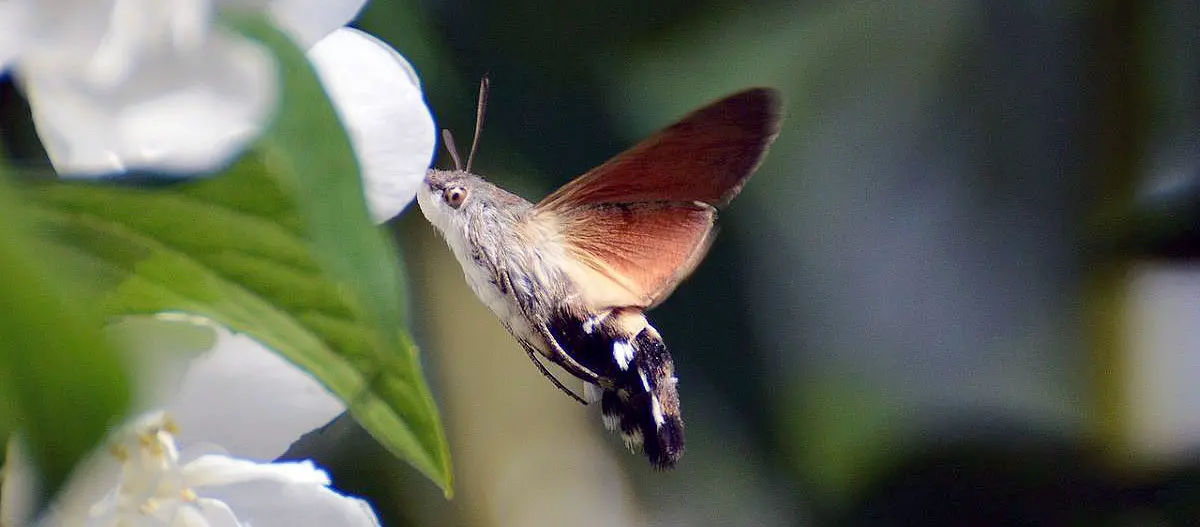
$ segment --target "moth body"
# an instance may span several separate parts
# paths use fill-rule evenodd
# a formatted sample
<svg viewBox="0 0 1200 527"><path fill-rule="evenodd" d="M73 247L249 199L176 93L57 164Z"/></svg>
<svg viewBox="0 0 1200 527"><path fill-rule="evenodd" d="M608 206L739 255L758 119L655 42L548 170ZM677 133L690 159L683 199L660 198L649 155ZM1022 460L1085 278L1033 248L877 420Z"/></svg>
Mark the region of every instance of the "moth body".
<svg viewBox="0 0 1200 527"><path fill-rule="evenodd" d="M513 335L544 375L563 391L579 399L538 360L542 357L585 382L586 402L599 402L605 426L619 433L632 450L640 447L655 468L675 467L684 449L683 424L673 360L659 332L648 321L644 312L662 302L699 263L713 240L717 208L732 200L757 167L778 129L778 96L772 89L745 90L706 106L568 184L536 204L499 188L467 170L430 170L416 194L420 209L450 245L472 290Z"/></svg>
<svg viewBox="0 0 1200 527"><path fill-rule="evenodd" d="M662 339L637 308L609 308L595 304L567 270L574 265L565 249L533 213L532 204L467 172L430 170L418 193L418 205L446 240L463 269L465 279L473 291L525 349L561 365L561 349L584 371L566 370L589 383L585 393L590 402L600 402L607 427L620 433L631 450L641 446L655 466L671 466L682 452L682 428L673 365ZM468 196L455 210L446 202L446 191L464 189Z"/></svg>

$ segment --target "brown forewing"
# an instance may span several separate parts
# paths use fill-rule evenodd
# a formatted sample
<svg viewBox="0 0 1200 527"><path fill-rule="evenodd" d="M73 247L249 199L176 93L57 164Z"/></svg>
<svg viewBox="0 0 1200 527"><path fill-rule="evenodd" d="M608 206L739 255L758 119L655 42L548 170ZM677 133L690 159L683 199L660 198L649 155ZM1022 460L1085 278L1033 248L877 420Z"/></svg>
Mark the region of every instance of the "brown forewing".
<svg viewBox="0 0 1200 527"><path fill-rule="evenodd" d="M559 238L581 264L572 277L587 290L598 307L640 306L648 308L662 301L693 270L708 249L712 239L716 208L734 198L754 171L778 130L779 104L777 91L758 87L734 94L704 107L559 189L535 206L535 216L554 226Z"/></svg>
<svg viewBox="0 0 1200 527"><path fill-rule="evenodd" d="M779 114L779 98L775 89L755 88L736 93L699 109L621 154L565 185L540 203L539 209L562 210L591 204L665 201L684 202L699 201L720 207L735 197L759 163L768 146L778 132Z"/></svg>

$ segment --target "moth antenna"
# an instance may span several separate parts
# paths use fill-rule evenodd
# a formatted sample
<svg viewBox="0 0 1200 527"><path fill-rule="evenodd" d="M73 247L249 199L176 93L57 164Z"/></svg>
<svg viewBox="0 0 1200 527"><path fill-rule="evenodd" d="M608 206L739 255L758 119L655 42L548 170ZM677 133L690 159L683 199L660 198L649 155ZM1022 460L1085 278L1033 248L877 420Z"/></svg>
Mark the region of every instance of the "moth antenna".
<svg viewBox="0 0 1200 527"><path fill-rule="evenodd" d="M471 147L466 166L466 171L470 172L474 157L476 153L481 134L487 103L487 98L490 87L490 82L489 77L485 74L481 80L480 84L477 107L477 116L475 129Z"/></svg>
<svg viewBox="0 0 1200 527"><path fill-rule="evenodd" d="M444 143L453 161L455 170L460 172L462 169L461 160L452 134L449 129L443 129L442 134Z"/></svg>

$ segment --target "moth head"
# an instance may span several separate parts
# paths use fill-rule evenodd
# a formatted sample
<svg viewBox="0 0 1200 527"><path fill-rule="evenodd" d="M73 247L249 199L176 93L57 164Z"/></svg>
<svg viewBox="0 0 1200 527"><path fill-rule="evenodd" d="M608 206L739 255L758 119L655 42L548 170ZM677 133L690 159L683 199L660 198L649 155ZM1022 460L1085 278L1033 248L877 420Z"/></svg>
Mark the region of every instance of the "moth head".
<svg viewBox="0 0 1200 527"><path fill-rule="evenodd" d="M504 228L517 221L532 204L493 185L477 175L461 170L434 170L428 170L424 182L418 187L417 201L424 216L443 234L462 233L473 230L487 230L491 228Z"/></svg>
<svg viewBox="0 0 1200 527"><path fill-rule="evenodd" d="M472 212L480 207L480 199L475 194L483 180L462 170L444 171L435 169L428 171L425 179L418 189L417 200L422 212L431 223L440 230L445 232L456 227L465 227Z"/></svg>

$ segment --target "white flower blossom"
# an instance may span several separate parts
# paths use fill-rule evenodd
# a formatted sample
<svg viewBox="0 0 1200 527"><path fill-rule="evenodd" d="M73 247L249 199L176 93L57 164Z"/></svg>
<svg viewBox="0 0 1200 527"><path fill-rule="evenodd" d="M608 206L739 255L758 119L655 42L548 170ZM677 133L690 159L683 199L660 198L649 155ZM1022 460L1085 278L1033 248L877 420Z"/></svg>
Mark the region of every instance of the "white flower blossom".
<svg viewBox="0 0 1200 527"><path fill-rule="evenodd" d="M274 66L267 53L258 45L215 24L216 8L210 0L3 0L13 15L14 33L0 41L0 58L8 58L0 67L10 68L28 97L38 133L55 167L64 175L86 175L136 169L175 171L207 170L226 162L257 134L275 105L277 90Z"/></svg>
<svg viewBox="0 0 1200 527"><path fill-rule="evenodd" d="M108 450L89 462L37 525L41 527L73 526L110 527L129 525L155 525L188 527L253 525L257 527L338 525L351 527L378 525L378 521L369 505L361 500L340 495L329 489L329 476L308 462L260 463L219 454L205 454L190 459L180 452L175 440L177 426L163 413L153 413L140 418L135 424L118 434ZM4 517L6 521L26 521L28 512L11 510L18 505L7 487L25 480L10 477L15 470L10 466L5 486ZM21 463L19 450L10 449L9 459Z"/></svg>
<svg viewBox="0 0 1200 527"><path fill-rule="evenodd" d="M0 0L0 70L12 69L28 98L39 137L57 171L68 177L85 177L129 170L210 171L227 163L261 132L277 102L278 87L273 61L258 45L216 24L217 11L239 9L264 11L302 46L313 48L309 55L347 128L365 179L372 215L383 222L407 206L433 155L436 134L415 73L405 59L385 44L360 31L340 27L356 15L366 0Z"/></svg>

